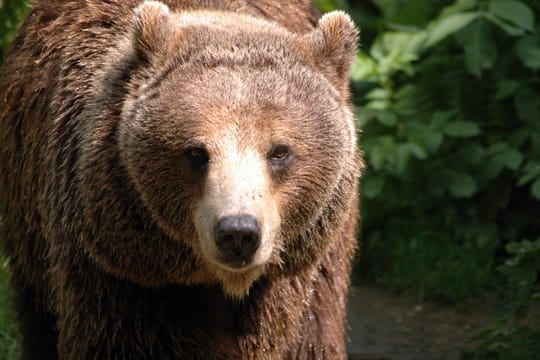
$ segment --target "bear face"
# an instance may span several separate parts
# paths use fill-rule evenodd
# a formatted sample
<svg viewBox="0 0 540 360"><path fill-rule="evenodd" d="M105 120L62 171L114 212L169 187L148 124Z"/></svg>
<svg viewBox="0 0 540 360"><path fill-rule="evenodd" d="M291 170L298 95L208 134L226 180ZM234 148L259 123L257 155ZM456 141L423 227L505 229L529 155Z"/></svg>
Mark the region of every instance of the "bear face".
<svg viewBox="0 0 540 360"><path fill-rule="evenodd" d="M354 187L359 168L354 121L347 104L347 72L356 47L357 31L347 15L339 12L323 16L317 29L306 35L293 34L274 24L245 15L207 11L172 13L161 3L148 1L135 10L133 28L124 55L131 64L117 71L125 72L129 94L123 102L115 132L118 160L137 199L159 229L179 247L165 246L159 240L150 245L147 240L134 241L129 267L118 260L124 256L104 242L89 252L110 271L146 284L154 282L152 274L166 273L167 282L219 282L230 296L243 297L255 279L262 276L296 271L313 263L330 241L329 229L340 228L340 213L351 205L340 196L348 188ZM142 247L153 248L156 269L145 268L146 261L137 255L150 252ZM143 281L133 273L133 266L141 265L147 279ZM177 270L181 263L189 263L188 270ZM100 143L91 137L87 142L89 147Z"/></svg>

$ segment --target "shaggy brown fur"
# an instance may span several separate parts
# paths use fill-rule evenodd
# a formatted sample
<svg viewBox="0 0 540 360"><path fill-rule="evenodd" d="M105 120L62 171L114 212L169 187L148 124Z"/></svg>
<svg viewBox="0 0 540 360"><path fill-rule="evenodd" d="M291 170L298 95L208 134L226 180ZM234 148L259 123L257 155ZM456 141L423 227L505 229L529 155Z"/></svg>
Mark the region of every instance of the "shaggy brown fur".
<svg viewBox="0 0 540 360"><path fill-rule="evenodd" d="M358 33L345 13L330 13L319 20L309 1L246 0L242 1L182 0L158 2L77 0L37 1L9 49L0 81L0 199L6 251L12 268L25 359L345 359L344 317L351 258L354 252L357 211L357 179L361 164L356 144L354 121L348 105L347 73L355 51ZM223 265L205 236L229 205L228 200L256 216L264 231L260 248L251 263L238 270ZM208 167L195 169L185 155L194 146L203 147L209 156ZM277 164L271 154L276 145L287 144L287 160ZM252 165L255 176L244 184L239 169ZM235 180L239 189L253 191L253 195L236 194ZM234 160L253 158L252 164Z"/></svg>

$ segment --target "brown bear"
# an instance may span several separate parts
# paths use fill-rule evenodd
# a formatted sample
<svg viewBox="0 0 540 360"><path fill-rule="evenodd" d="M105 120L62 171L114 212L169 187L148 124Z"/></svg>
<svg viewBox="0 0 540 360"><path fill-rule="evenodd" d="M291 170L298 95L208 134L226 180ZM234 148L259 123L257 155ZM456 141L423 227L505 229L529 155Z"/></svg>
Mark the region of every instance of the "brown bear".
<svg viewBox="0 0 540 360"><path fill-rule="evenodd" d="M344 337L345 307L357 217L357 182L361 165L354 120L349 103L347 74L357 46L357 30L348 16L338 11L319 17L309 1L247 0L240 1L200 0L136 1L65 0L36 2L8 51L0 84L0 196L5 254L10 258L24 359L346 359Z"/></svg>

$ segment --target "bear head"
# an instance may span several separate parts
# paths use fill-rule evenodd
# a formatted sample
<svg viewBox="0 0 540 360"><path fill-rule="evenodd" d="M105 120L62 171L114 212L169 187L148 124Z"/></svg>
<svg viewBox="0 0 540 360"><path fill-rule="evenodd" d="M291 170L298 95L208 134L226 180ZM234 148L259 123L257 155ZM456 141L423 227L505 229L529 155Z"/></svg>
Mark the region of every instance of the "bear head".
<svg viewBox="0 0 540 360"><path fill-rule="evenodd" d="M266 20L236 13L213 11L172 12L162 3L147 0L135 10L129 40L124 47L130 62L126 69L128 94L123 101L115 133L119 161L138 199L156 227L175 243L182 244L182 252L159 242L143 246L163 248L156 252L168 258L148 259L147 254L130 261L131 266L144 268L143 262L154 261L164 268L176 266L183 261L190 262L190 274L175 275L175 270L167 270L171 282L213 282L221 284L227 294L237 297L244 296L254 281L261 277L297 272L314 264L331 242L339 238L345 215L351 204L351 189L355 190L360 165L354 121L348 102L348 71L355 53L358 33L349 16L339 11L324 15L311 33L296 34ZM95 251L94 258L107 263L106 267L129 278L129 272L110 262L112 249L106 259Z"/></svg>

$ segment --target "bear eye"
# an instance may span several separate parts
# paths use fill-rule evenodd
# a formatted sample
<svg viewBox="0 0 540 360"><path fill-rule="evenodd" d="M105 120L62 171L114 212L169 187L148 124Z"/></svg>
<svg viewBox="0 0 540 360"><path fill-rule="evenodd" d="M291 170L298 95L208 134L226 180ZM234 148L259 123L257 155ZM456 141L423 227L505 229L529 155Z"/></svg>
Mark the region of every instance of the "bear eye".
<svg viewBox="0 0 540 360"><path fill-rule="evenodd" d="M192 147L185 150L185 155L188 160L192 165L195 168L200 169L204 169L209 161L209 157L207 152L205 149L197 147Z"/></svg>
<svg viewBox="0 0 540 360"><path fill-rule="evenodd" d="M290 157L290 150L288 146L284 145L279 145L274 147L270 153L269 159L273 162L276 163L284 162L286 160Z"/></svg>

